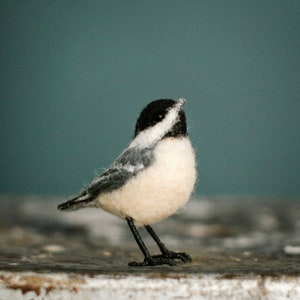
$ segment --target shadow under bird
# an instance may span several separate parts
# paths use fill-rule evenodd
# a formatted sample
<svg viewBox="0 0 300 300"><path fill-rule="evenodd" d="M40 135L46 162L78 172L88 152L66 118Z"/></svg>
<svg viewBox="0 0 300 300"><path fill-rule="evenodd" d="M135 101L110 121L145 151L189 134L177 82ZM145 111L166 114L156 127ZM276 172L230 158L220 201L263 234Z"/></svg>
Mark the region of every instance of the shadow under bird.
<svg viewBox="0 0 300 300"><path fill-rule="evenodd" d="M59 205L58 210L75 210L86 207L98 207L127 221L130 229L144 257L143 262L130 262L128 266L176 265L176 259L185 262L191 262L191 257L187 253L170 251L159 238L150 225L156 223L173 214L187 202L193 190L196 179L196 169L195 154L187 133L186 119L183 107L186 100L182 98L176 101L169 99L161 99L151 102L142 110L136 124L134 137L130 144L102 174L96 176L83 190L79 195ZM161 254L151 256L137 229L140 226L144 226L159 247Z"/></svg>

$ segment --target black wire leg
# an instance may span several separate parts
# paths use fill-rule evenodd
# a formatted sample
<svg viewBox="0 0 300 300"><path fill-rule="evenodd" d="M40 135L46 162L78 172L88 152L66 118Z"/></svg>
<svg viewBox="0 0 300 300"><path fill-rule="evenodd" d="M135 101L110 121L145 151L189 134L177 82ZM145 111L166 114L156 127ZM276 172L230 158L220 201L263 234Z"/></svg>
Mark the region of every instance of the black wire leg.
<svg viewBox="0 0 300 300"><path fill-rule="evenodd" d="M142 239L136 227L132 218L128 217L126 219L130 229L140 249L144 256L144 261L142 262L131 262L127 265L132 266L151 266L167 264L172 266L177 264L176 263L173 258L170 257L166 255L159 255L151 256L150 253ZM149 231L147 227L145 228ZM159 238L155 235L157 239ZM163 245L161 242L160 243ZM165 249L168 251L166 248Z"/></svg>
<svg viewBox="0 0 300 300"><path fill-rule="evenodd" d="M152 237L157 244L162 254L154 256L155 257L161 257L167 259L173 260L176 259L180 259L180 260L185 263L193 261L192 260L190 255L184 252L175 252L168 250L164 244L159 238L150 225L145 225L145 227L148 232ZM174 262L176 265L175 261Z"/></svg>

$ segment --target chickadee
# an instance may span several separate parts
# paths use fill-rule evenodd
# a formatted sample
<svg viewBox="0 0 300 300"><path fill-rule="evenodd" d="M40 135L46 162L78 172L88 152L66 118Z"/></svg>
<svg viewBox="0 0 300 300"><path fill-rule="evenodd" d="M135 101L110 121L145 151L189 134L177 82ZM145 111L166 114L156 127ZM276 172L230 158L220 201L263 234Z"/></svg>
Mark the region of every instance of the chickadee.
<svg viewBox="0 0 300 300"><path fill-rule="evenodd" d="M174 213L187 202L193 190L196 179L196 169L195 154L187 133L186 119L183 107L186 100L181 98L177 101L169 99L160 99L150 103L143 109L136 123L134 137L130 144L112 164L112 165L101 174L95 177L89 185L77 196L59 205L58 210L75 210L86 207L98 207L121 218L126 220L133 235L144 256L143 262L131 262L128 266L176 265L175 258L185 262L191 262L191 257L183 252L174 252L167 249L150 226L152 224L158 222ZM137 229L140 226L144 226L157 244L161 252L160 255L151 256Z"/></svg>

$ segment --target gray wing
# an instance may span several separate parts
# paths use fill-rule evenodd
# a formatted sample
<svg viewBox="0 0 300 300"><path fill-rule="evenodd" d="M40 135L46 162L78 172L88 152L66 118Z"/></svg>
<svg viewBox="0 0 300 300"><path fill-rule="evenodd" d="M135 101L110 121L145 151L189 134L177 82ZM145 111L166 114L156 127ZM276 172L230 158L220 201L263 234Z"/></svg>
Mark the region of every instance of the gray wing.
<svg viewBox="0 0 300 300"><path fill-rule="evenodd" d="M91 183L77 196L59 205L57 209L64 210L75 210L84 207L93 206L91 202L101 194L113 191L123 186L127 181L133 177L140 171L147 167L152 163L153 159L153 150L148 148L144 149L129 148L125 150L105 172L95 177Z"/></svg>

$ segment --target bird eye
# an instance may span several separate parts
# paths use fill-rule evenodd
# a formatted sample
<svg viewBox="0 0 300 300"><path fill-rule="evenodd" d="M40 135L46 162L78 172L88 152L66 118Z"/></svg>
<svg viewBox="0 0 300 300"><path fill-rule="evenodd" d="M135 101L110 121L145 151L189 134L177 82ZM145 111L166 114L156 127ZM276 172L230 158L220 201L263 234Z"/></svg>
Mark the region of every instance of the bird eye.
<svg viewBox="0 0 300 300"><path fill-rule="evenodd" d="M158 116L159 119L162 119L163 117L160 113Z"/></svg>

